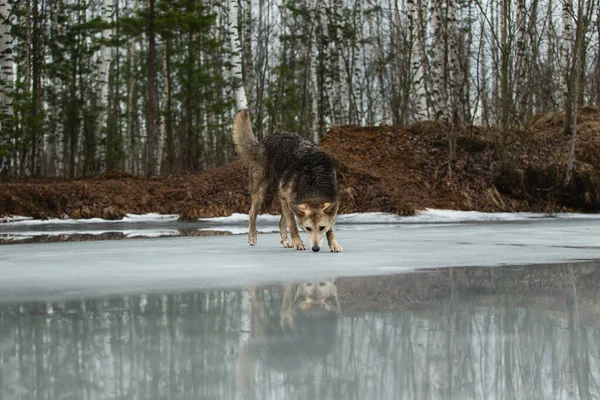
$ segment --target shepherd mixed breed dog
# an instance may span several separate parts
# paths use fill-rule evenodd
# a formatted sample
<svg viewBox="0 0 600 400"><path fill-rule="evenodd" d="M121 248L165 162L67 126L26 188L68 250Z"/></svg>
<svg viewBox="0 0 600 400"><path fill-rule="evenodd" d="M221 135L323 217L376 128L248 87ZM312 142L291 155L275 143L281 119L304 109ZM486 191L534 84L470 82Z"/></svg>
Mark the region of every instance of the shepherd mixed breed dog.
<svg viewBox="0 0 600 400"><path fill-rule="evenodd" d="M295 248L299 250L307 250L300 237L297 225L309 235L310 247L314 252L319 252L325 236L331 252L342 252L342 248L335 239L334 226L339 206L337 198L337 183L333 161L315 144L302 138L296 134L284 132L271 134L259 142L252 133L250 115L247 110L240 110L236 116L233 129L233 139L237 152L244 163L248 164L251 199L251 208L249 212L249 226L248 241L251 246L257 245L256 217L266 199L270 201L277 195L281 204L281 218L279 223L281 242L285 248ZM287 235L287 227L290 231L291 243Z"/></svg>

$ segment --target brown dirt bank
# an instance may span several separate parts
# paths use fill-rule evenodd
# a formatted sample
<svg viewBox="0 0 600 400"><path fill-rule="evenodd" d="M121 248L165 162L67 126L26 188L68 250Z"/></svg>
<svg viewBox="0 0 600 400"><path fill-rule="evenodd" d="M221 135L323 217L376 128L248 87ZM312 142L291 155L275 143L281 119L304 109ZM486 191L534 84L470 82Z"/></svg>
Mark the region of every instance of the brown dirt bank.
<svg viewBox="0 0 600 400"><path fill-rule="evenodd" d="M575 170L571 184L566 188L562 186L570 138L562 134L562 113L540 115L531 120L527 128L512 136L507 157L511 162L501 166L498 147L502 137L497 130L465 125L457 129L457 161L449 169L447 132L444 126L434 122L422 122L406 127L364 127L346 126L333 128L321 142L321 146L336 160L343 213L379 211L408 215L426 207L465 210L494 211L549 211L572 210L595 212L600 211L600 111L592 107L582 107L580 114ZM166 177L142 178L119 174L69 181L32 181L0 183L0 216L21 215L42 218L56 217L117 219L128 213L178 213L185 219L228 215L234 212L247 213L249 206L246 172L239 160L222 167L201 173Z"/></svg>

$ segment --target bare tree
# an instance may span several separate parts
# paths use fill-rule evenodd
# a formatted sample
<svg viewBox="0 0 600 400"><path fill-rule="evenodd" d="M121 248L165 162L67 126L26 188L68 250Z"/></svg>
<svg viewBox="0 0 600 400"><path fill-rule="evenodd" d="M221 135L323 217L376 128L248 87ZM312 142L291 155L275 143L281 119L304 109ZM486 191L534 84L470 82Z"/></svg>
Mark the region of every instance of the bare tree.
<svg viewBox="0 0 600 400"><path fill-rule="evenodd" d="M319 126L319 99L318 95L319 91L317 77L317 60L318 56L317 37L317 21L315 0L310 0L308 6L309 6L310 30L309 42L307 48L307 56L310 61L307 64L309 70L309 74L311 110L310 115L312 139L316 143L318 142L320 137ZM324 0L316 0L319 3Z"/></svg>
<svg viewBox="0 0 600 400"><path fill-rule="evenodd" d="M242 68L242 61L241 56L242 52L238 30L238 5L237 0L229 0L228 4L229 32L231 59L231 74L232 88L236 103L236 108L240 110L249 108L244 87Z"/></svg>
<svg viewBox="0 0 600 400"><path fill-rule="evenodd" d="M5 0L0 1L0 133L0 174L9 172L10 168L10 158L3 155L4 152L8 153L12 132L13 104L12 96L14 87L13 83L14 77L13 41L11 29L12 25L10 20L11 10L11 5Z"/></svg>
<svg viewBox="0 0 600 400"><path fill-rule="evenodd" d="M148 47L147 63L148 73L147 103L146 122L147 141L145 163L146 175L151 176L156 174L157 119L158 100L157 75L157 61L155 20L156 16L155 11L155 0L149 0L148 11L148 25L147 29Z"/></svg>
<svg viewBox="0 0 600 400"><path fill-rule="evenodd" d="M108 42L112 35L111 29L103 29L101 33L102 40L98 71L98 75L97 100L99 108L99 112L95 129L96 154L93 159L99 162L97 173L104 172L105 168L106 152L106 129L108 105L108 96L109 92L108 81L108 76L111 60L111 48ZM101 18L106 24L110 24L113 8L116 0L102 0L101 11Z"/></svg>
<svg viewBox="0 0 600 400"><path fill-rule="evenodd" d="M255 79L253 58L252 43L253 40L252 35L252 26L253 22L252 17L252 0L246 0L245 18L244 23L245 28L244 41L244 73L245 89L248 102L248 108L252 113L254 110L254 93Z"/></svg>
<svg viewBox="0 0 600 400"><path fill-rule="evenodd" d="M592 16L595 5L594 0L578 0L575 36L571 54L571 61L568 66L569 70L568 74L569 80L569 85L565 102L567 106L565 112L564 127L565 133L571 135L571 140L565 179L565 187L571 182L575 156L575 152L577 132L577 126L580 84L579 74L581 74L581 65L584 52L583 52L585 37L589 26L588 22Z"/></svg>

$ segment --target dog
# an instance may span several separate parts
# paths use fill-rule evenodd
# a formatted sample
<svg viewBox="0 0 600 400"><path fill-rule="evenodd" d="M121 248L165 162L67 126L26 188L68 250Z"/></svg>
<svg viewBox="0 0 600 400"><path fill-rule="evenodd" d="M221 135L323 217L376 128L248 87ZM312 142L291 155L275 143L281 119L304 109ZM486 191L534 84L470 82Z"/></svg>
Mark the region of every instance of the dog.
<svg viewBox="0 0 600 400"><path fill-rule="evenodd" d="M251 328L252 336L240 349L236 362L236 384L242 392L248 394L254 391L255 370L260 365L268 369L287 374L301 374L304 366L309 366L332 350L337 338L337 325L341 313L336 286L333 279L309 281L298 284L288 284L284 286L283 298L279 313L270 313L267 307L273 301L264 301L263 290L249 289L252 300Z"/></svg>
<svg viewBox="0 0 600 400"><path fill-rule="evenodd" d="M251 198L251 207L249 213L249 224L248 243L253 247L257 242L256 217L266 199L277 196L281 205L281 218L279 224L281 242L285 248L293 248L306 251L306 247L299 235L298 226L309 235L310 248L315 252L319 251L326 236L331 252L342 252L342 247L335 239L334 226L339 208L339 202L337 198L337 180L333 160L321 149L311 142L302 138L296 134L284 132L274 133L259 141L253 135L249 111L244 109L237 112L233 128L233 139L237 153L249 169L249 179ZM289 227L291 242L286 234Z"/></svg>

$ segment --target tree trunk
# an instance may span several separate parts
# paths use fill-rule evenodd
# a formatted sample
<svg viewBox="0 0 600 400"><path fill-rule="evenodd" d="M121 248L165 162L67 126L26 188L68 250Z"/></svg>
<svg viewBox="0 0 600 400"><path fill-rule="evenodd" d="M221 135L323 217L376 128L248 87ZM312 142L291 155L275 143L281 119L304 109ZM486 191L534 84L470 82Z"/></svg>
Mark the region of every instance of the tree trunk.
<svg viewBox="0 0 600 400"><path fill-rule="evenodd" d="M163 161L168 160L169 156L169 138L167 138L167 115L171 114L170 105L171 97L170 93L169 60L170 53L169 50L169 45L170 39L166 38L163 39L162 58L162 87L163 91L162 100L162 104L159 123L159 135L157 153L157 173L162 174L164 167ZM167 151L165 155L165 147Z"/></svg>
<svg viewBox="0 0 600 400"><path fill-rule="evenodd" d="M43 102L42 79L42 65L43 61L41 20L39 0L33 0L33 22L32 53L32 76L33 80L32 97L33 122L31 128L31 143L32 149L30 153L31 173L34 176L40 176L41 170L41 161L43 137Z"/></svg>
<svg viewBox="0 0 600 400"><path fill-rule="evenodd" d="M510 79L510 56L511 52L509 39L510 9L510 0L502 0L502 7L500 13L501 22L500 26L501 32L501 109L500 111L502 124L501 124L504 134L507 135L510 121L510 112L512 100L512 96L509 85Z"/></svg>
<svg viewBox="0 0 600 400"><path fill-rule="evenodd" d="M529 67L529 62L526 44L526 14L527 12L525 0L517 0L517 34L516 45L517 49L515 66L516 72L516 77L514 86L516 94L516 103L515 107L516 111L515 115L517 123L523 123L527 112L527 100L529 92L526 83L527 70Z"/></svg>
<svg viewBox="0 0 600 400"><path fill-rule="evenodd" d="M597 10L596 17L597 33L596 33L598 40L598 47L597 45L598 53L596 59L596 106L600 106L600 7L597 7L596 12Z"/></svg>
<svg viewBox="0 0 600 400"><path fill-rule="evenodd" d="M442 18L441 11L441 0L431 0L431 6L433 37L433 108L435 119L442 117L446 109L446 89L444 81L445 71L445 55Z"/></svg>
<svg viewBox="0 0 600 400"><path fill-rule="evenodd" d="M98 85L96 94L99 110L96 122L94 138L96 146L94 158L98 166L96 173L103 173L106 169L106 130L109 87L108 89L109 72L111 60L111 49L106 42L112 37L112 30L108 29L104 29L101 33L103 41L100 55L98 71ZM107 23L110 23L112 10L116 5L117 0L102 0L102 20Z"/></svg>
<svg viewBox="0 0 600 400"><path fill-rule="evenodd" d="M13 45L13 41L11 29L12 25L10 20L11 8L10 4L6 1L1 1L0 4L0 175L9 174L11 169L11 161L9 156L7 156L10 146L12 137L13 117L13 102L12 98L13 92L13 82L14 78L13 69L14 60L12 51Z"/></svg>
<svg viewBox="0 0 600 400"><path fill-rule="evenodd" d="M253 57L252 46L252 0L246 0L245 19L244 56L244 71L245 87L248 104L248 108L252 113L254 110L254 89L255 81Z"/></svg>
<svg viewBox="0 0 600 400"><path fill-rule="evenodd" d="M106 134L100 135L105 137L105 141L102 145L105 151L105 157L100 156L101 165L100 172L104 166L105 171L122 170L126 169L123 148L123 137L121 125L121 106L122 102L121 93L121 49L120 42L118 40L114 54L114 58L111 62L109 85L110 98L107 99L107 110L111 110L108 114L107 121ZM120 39L120 6L118 1L114 1L114 19L116 26L114 34L117 39Z"/></svg>
<svg viewBox="0 0 600 400"><path fill-rule="evenodd" d="M351 43L352 54L348 70L349 98L349 108L348 123L360 124L364 115L362 93L362 87L361 83L362 73L361 69L359 65L363 57L362 51L363 47L360 42L362 35L362 0L355 0L353 14L353 35Z"/></svg>
<svg viewBox="0 0 600 400"><path fill-rule="evenodd" d="M564 67L563 79L561 80L562 84L562 95L565 100L564 105L565 112L564 125L564 133L569 136L571 132L573 105L571 101L573 95L572 74L572 70L571 66L574 65L573 58L574 49L573 26L573 0L562 0L562 5L563 31L561 47L561 63Z"/></svg>
<svg viewBox="0 0 600 400"><path fill-rule="evenodd" d="M316 8L315 1L311 0L309 3L310 27L310 36L307 53L311 62L308 63L310 71L310 84L311 90L310 92L311 108L310 128L312 133L312 140L317 144L320 138L319 125L318 86L317 75L317 64L318 50L317 29ZM319 2L324 0L316 0Z"/></svg>
<svg viewBox="0 0 600 400"><path fill-rule="evenodd" d="M329 114L329 119L335 123L335 117L333 101L333 79L331 70L329 34L328 35L329 24L327 20L326 0L317 0L317 10L319 23L319 27L321 34L321 38L319 47L322 76L322 80L324 88L324 93L321 93L321 98L325 100L320 102L322 103L321 107L326 108L321 114Z"/></svg>
<svg viewBox="0 0 600 400"><path fill-rule="evenodd" d="M138 139L136 135L135 122L135 118L136 114L134 109L135 105L135 92L137 71L135 65L135 40L131 38L129 45L127 55L127 60L129 69L128 74L127 105L127 134L124 141L130 150L129 161L130 161L129 170L134 175L140 172L137 170L139 153Z"/></svg>
<svg viewBox="0 0 600 400"><path fill-rule="evenodd" d="M416 107L414 117L417 121L429 118L428 112L426 84L426 66L427 66L425 37L422 32L426 30L425 21L422 6L426 4L426 0L407 0L407 10L410 28L410 35L411 50L410 57L412 69L412 81ZM415 5L415 1L418 1L418 5Z"/></svg>
<svg viewBox="0 0 600 400"><path fill-rule="evenodd" d="M249 107L244 88L242 69L242 62L241 55L242 51L240 41L238 27L238 5L237 0L229 0L228 16L229 18L229 32L231 56L231 75L233 92L236 102L236 106L237 110L246 109Z"/></svg>
<svg viewBox="0 0 600 400"><path fill-rule="evenodd" d="M157 65L156 48L155 15L155 0L149 0L148 17L148 27L147 31L148 37L148 78L147 101L146 123L147 135L146 162L146 176L151 176L156 174L156 145L157 137L156 133L157 129L157 108L158 104L157 87Z"/></svg>
<svg viewBox="0 0 600 400"><path fill-rule="evenodd" d="M337 79L336 82L336 86L338 90L338 95L334 106L337 110L336 117L337 124L348 123L349 98L348 93L348 87L349 81L344 60L343 49L343 23L344 19L343 15L344 11L344 4L342 0L333 0L333 9L335 33L334 44L336 58L335 59L335 67L331 70L335 71Z"/></svg>
<svg viewBox="0 0 600 400"><path fill-rule="evenodd" d="M575 38L572 49L572 63L569 67L569 96L566 101L571 107L571 114L569 120L565 114L565 133L570 133L571 137L571 141L565 180L565 186L569 185L571 180L574 162L576 142L579 99L579 91L585 89L580 86L580 78L579 76L582 72L581 65L583 61L584 51L584 45L589 21L595 4L590 1L587 3L587 7L584 7L584 1L580 0L578 3Z"/></svg>
<svg viewBox="0 0 600 400"><path fill-rule="evenodd" d="M165 114L166 151L166 174L172 174L175 169L175 141L173 129L173 116L174 112L171 85L171 40L166 38L165 45L166 59L165 72L164 70L165 78L164 76L166 105L164 112Z"/></svg>

